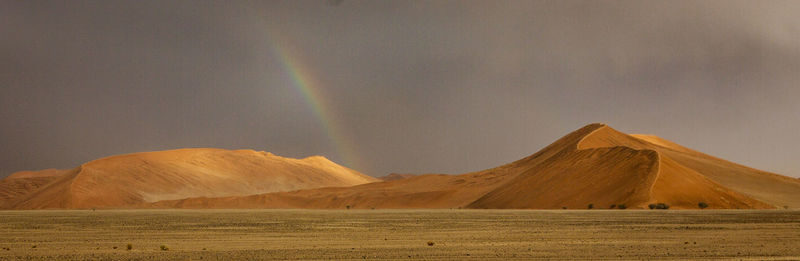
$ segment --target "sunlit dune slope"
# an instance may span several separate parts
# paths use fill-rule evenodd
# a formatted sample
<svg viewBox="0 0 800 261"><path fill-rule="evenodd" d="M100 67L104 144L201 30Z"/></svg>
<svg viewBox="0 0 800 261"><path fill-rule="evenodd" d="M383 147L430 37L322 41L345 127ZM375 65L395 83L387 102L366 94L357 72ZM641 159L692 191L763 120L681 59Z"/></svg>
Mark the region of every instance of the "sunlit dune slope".
<svg viewBox="0 0 800 261"><path fill-rule="evenodd" d="M161 201L149 205L153 207L206 208L478 208L517 208L550 209L566 207L584 209L591 203L597 209L622 204L629 208L646 208L653 203L665 203L676 209L696 209L701 201L713 208L753 208L800 207L800 182L794 179L745 167L703 154L654 136L625 134L603 124L591 124L569 134L529 157L492 169L459 175L423 175L397 180L365 184L346 188L325 188L255 195L213 198L208 197Z"/></svg>
<svg viewBox="0 0 800 261"><path fill-rule="evenodd" d="M5 203L3 207L22 209L64 208L129 207L149 202L196 197L209 197L240 196L273 192L324 187L351 186L378 180L334 163L323 157L317 156L301 159L284 158L268 153L248 150L196 149L180 149L176 150L139 153L109 157L89 162L58 176L40 188L15 197ZM12 176L2 182L7 182Z"/></svg>

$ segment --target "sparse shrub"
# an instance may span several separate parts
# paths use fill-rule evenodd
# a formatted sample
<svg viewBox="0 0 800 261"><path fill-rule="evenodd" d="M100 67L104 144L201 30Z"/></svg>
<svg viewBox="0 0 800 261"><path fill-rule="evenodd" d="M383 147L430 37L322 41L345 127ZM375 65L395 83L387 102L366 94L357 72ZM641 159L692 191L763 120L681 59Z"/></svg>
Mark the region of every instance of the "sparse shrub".
<svg viewBox="0 0 800 261"><path fill-rule="evenodd" d="M655 204L655 209L669 209L669 205L665 203L659 203Z"/></svg>
<svg viewBox="0 0 800 261"><path fill-rule="evenodd" d="M656 204L650 204L648 205L649 209L654 209L656 206Z"/></svg>
<svg viewBox="0 0 800 261"><path fill-rule="evenodd" d="M132 244L128 243L130 244L127 244L126 249L128 250L132 250Z"/></svg>
<svg viewBox="0 0 800 261"><path fill-rule="evenodd" d="M435 243L432 241L428 241L427 244L429 246L433 246Z"/></svg>
<svg viewBox="0 0 800 261"><path fill-rule="evenodd" d="M617 207L620 209L626 209L627 208L625 204L619 204Z"/></svg>
<svg viewBox="0 0 800 261"><path fill-rule="evenodd" d="M587 206L588 209L593 209L594 205L592 204L588 204L588 208Z"/></svg>
<svg viewBox="0 0 800 261"><path fill-rule="evenodd" d="M704 202L700 202L699 201L698 206L700 209L704 209L708 207L708 204Z"/></svg>
<svg viewBox="0 0 800 261"><path fill-rule="evenodd" d="M166 246L164 245L161 245L160 248L162 251L166 251L170 249Z"/></svg>
<svg viewBox="0 0 800 261"><path fill-rule="evenodd" d="M616 204L612 204L609 208L609 209L613 209L616 208Z"/></svg>
<svg viewBox="0 0 800 261"><path fill-rule="evenodd" d="M33 245L32 248L37 248L37 245Z"/></svg>

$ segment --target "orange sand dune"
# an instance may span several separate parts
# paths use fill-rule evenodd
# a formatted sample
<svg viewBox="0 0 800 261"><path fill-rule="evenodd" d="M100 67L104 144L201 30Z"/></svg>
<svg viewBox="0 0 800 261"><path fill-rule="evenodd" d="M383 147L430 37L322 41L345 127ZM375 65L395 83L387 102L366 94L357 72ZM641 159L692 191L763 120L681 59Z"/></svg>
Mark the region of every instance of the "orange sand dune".
<svg viewBox="0 0 800 261"><path fill-rule="evenodd" d="M665 203L676 209L696 209L701 201L707 203L709 208L746 209L779 208L800 208L800 180L754 169L704 154L652 135L628 135L603 124L590 124L567 135L530 156L495 168L458 175L433 174L414 176L387 177L383 182L338 165L322 157L312 157L300 160L279 157L271 154L247 150L191 149L131 154L100 159L52 176L41 177L36 174L17 174L0 182L0 192L7 200L0 207L21 209L109 207L122 208L383 208L470 208L585 209L590 203L596 208L607 208L613 205L624 205L629 208L647 208L650 204ZM13 179L50 178L31 185L8 185Z"/></svg>
<svg viewBox="0 0 800 261"><path fill-rule="evenodd" d="M588 204L603 208L610 206L623 204L630 208L644 208L653 203L666 203L675 208L697 208L698 202L704 202L714 208L771 208L772 206L725 188L693 170L679 164L650 144L615 130L607 126L600 126L577 142L575 150L564 153L559 157L555 157L545 164L536 167L510 181L508 186L504 186L473 203L469 207L488 208L556 208L560 207L577 208L587 208ZM514 196L528 198L532 200L513 200Z"/></svg>
<svg viewBox="0 0 800 261"><path fill-rule="evenodd" d="M529 157L492 169L459 175L424 175L397 180L366 184L345 188L326 188L254 195L241 197L193 198L155 202L152 207L207 208L479 208L520 208L549 209L566 207L585 209L590 203L599 208L623 204L629 208L647 208L648 204L665 203L677 209L696 209L699 202L705 202L712 208L753 208L800 207L800 182L790 178L749 168L700 153L654 136L625 134L603 124L591 124L569 134Z"/></svg>
<svg viewBox="0 0 800 261"><path fill-rule="evenodd" d="M284 158L268 153L249 150L195 149L176 150L139 153L109 157L90 162L56 176L44 185L37 183L40 188L4 200L3 207L21 209L63 208L130 207L149 202L196 197L240 196L281 191L338 186L350 186L378 181L373 178L336 164L323 157L318 156L301 159ZM12 182L18 179L13 175L2 182ZM9 194L8 190L0 187L4 194Z"/></svg>

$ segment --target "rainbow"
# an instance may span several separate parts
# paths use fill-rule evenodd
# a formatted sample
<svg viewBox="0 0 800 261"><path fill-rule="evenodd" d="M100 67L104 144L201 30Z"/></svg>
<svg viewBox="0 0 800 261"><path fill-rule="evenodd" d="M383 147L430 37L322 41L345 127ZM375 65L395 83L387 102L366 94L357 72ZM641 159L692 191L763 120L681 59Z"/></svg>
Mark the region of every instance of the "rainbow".
<svg viewBox="0 0 800 261"><path fill-rule="evenodd" d="M363 167L355 151L352 140L342 132L342 128L337 123L333 107L324 99L325 95L322 85L315 77L309 66L304 63L300 52L292 48L293 45L287 41L271 41L273 52L278 58L284 70L292 80L292 87L300 93L320 123L332 145L343 161L343 165L356 169Z"/></svg>

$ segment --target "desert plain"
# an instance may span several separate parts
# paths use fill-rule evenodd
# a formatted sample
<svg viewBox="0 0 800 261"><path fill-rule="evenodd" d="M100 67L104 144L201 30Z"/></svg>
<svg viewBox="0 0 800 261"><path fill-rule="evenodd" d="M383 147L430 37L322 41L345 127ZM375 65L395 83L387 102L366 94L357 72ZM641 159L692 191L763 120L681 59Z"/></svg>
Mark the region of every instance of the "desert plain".
<svg viewBox="0 0 800 261"><path fill-rule="evenodd" d="M256 210L250 209L228 210L137 209L133 210L68 210L0 211L0 260L150 260L154 259L191 260L268 259L293 260L451 260L472 259L476 260L573 259L655 259L800 260L800 210L485 210L449 209L427 210Z"/></svg>

